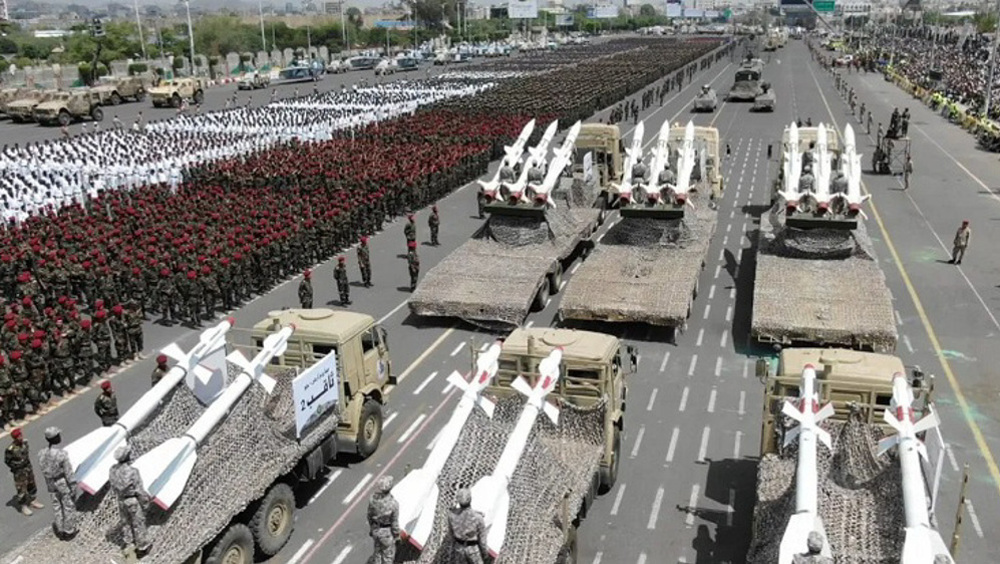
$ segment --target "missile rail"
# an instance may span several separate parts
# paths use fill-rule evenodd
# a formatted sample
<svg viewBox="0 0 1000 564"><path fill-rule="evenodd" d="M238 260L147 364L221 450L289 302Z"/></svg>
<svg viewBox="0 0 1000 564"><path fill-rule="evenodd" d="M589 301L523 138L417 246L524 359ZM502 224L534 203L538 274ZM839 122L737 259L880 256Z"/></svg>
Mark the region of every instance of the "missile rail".
<svg viewBox="0 0 1000 564"><path fill-rule="evenodd" d="M259 386L252 386L231 410L224 422L199 449L199 458L184 493L168 512L151 503L145 512L153 547L140 561L150 564L218 562L237 544L253 555L255 543L264 554L274 554L283 546L292 532L295 501L292 487L298 482L315 478L328 461L336 457L339 414L334 408L304 431L302 438L297 441L291 382L296 370L270 366L266 372L278 381L271 397ZM116 496L106 488L94 496L83 496L77 501L80 531L72 541L58 540L48 527L0 558L1 563L30 562L34 564L103 564L123 560L121 523ZM181 435L206 409L183 384L168 395L159 411L133 434L129 441L137 458L160 444L166 438ZM274 515L282 516L275 533L269 532ZM235 377L240 370L229 364L230 377Z"/></svg>

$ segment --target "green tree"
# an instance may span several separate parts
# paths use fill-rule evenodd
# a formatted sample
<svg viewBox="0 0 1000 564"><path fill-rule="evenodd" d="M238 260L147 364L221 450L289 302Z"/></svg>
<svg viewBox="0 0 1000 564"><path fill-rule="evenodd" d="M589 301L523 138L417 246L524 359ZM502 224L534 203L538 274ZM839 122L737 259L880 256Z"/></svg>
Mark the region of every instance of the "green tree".
<svg viewBox="0 0 1000 564"><path fill-rule="evenodd" d="M657 15L654 6L650 4L641 4L639 11L639 15L643 17L654 17Z"/></svg>

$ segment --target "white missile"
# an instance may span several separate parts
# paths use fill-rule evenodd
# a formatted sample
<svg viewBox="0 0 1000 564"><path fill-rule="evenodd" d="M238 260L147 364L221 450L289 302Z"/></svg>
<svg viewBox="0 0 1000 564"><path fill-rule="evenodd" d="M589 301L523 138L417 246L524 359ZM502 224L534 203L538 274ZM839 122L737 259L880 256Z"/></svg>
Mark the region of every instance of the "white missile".
<svg viewBox="0 0 1000 564"><path fill-rule="evenodd" d="M507 523L511 500L508 488L515 469L523 453L539 412L543 410L553 423L558 423L558 409L546 401L546 396L553 391L560 377L560 365L562 358L562 347L553 350L548 357L539 363L539 378L533 390L521 376L513 382L512 387L527 397L527 402L492 474L481 478L471 489L472 507L484 515L487 531L487 547L492 556L496 558L504 544Z"/></svg>
<svg viewBox="0 0 1000 564"><path fill-rule="evenodd" d="M649 179L646 184L642 187L644 198L649 203L655 203L660 200L662 187L660 185L660 175L669 163L670 155L669 139L670 125L669 121L664 121L658 134L657 143L653 151L653 156Z"/></svg>
<svg viewBox="0 0 1000 564"><path fill-rule="evenodd" d="M439 494L437 481L459 438L468 418L477 404L492 418L495 404L481 394L494 378L498 370L498 360L502 347L502 342L498 341L477 358L476 370L469 382L456 371L449 376L448 381L463 392L461 399L452 416L442 431L424 466L407 474L391 491L399 506L399 526L412 544L422 551L430 536L434 523Z"/></svg>
<svg viewBox="0 0 1000 564"><path fill-rule="evenodd" d="M629 204L634 203L632 191L633 187L632 177L634 166L642 160L642 145L644 134L644 122L640 121L635 128L633 136L632 145L626 149L626 157L621 184L614 184L613 186L617 192L623 204Z"/></svg>
<svg viewBox="0 0 1000 564"><path fill-rule="evenodd" d="M913 411L913 392L904 375L898 373L893 376L893 391L890 406L884 413L884 420L899 433L881 440L879 444L879 455L896 446L902 473L902 486L905 520L905 538L900 562L904 564L931 564L937 554L950 554L939 533L931 527L924 480L919 458L927 459L926 447L916 435L938 426L941 422L936 412L932 411L917 422Z"/></svg>
<svg viewBox="0 0 1000 564"><path fill-rule="evenodd" d="M686 204L691 185L691 175L696 165L694 146L695 138L695 134L693 122L689 121L685 128L684 138L678 150L678 160L677 183L670 191L673 195L675 202L680 205Z"/></svg>
<svg viewBox="0 0 1000 564"><path fill-rule="evenodd" d="M498 193L502 199L514 203L523 202L523 192L527 185L529 172L534 168L544 168L549 146L554 138L558 125L558 119L549 125L539 143L534 147L528 149L529 155L524 162L521 173L514 183L502 183Z"/></svg>
<svg viewBox="0 0 1000 564"><path fill-rule="evenodd" d="M531 184L524 190L524 197L538 205L543 205L555 208L555 203L550 196L565 168L572 164L572 155L575 148L575 143L583 124L578 120L572 127L566 136L561 147L555 150L553 159L541 184Z"/></svg>
<svg viewBox="0 0 1000 564"><path fill-rule="evenodd" d="M841 169L848 182L846 194L836 194L834 197L843 199L847 204L849 213L863 215L861 216L867 218L860 206L872 196L870 195L862 195L861 186L862 171L861 164L861 154L857 153L855 135L852 127L849 123L845 128L844 137L844 148L841 158Z"/></svg>
<svg viewBox="0 0 1000 564"><path fill-rule="evenodd" d="M831 436L818 424L834 414L832 404L826 404L823 408L819 408L818 395L815 391L816 374L813 365L806 365L803 370L798 405L788 402L783 405L782 413L800 423L797 427L790 429L785 438L785 447L798 438L798 453L795 491L796 507L781 540L778 564L791 564L795 555L807 552L808 534L814 531L821 533L825 539L822 554L829 557L831 553L822 520L819 515L817 498L818 488L817 439L831 449Z"/></svg>
<svg viewBox="0 0 1000 564"><path fill-rule="evenodd" d="M797 211L802 194L799 190L799 182L802 165L797 124L793 122L788 129L788 143L785 148L783 174L784 185L777 194L785 200L788 211Z"/></svg>
<svg viewBox="0 0 1000 564"><path fill-rule="evenodd" d="M243 370L222 393L191 426L183 436L168 440L149 451L134 462L133 467L138 470L144 486L156 504L165 510L169 509L183 492L197 459L196 449L221 422L253 382L258 382L270 395L276 383L264 370L273 357L282 355L287 347L287 342L294 331L294 326L288 326L264 339L261 350L249 363L238 350L227 355L227 361L240 366Z"/></svg>
<svg viewBox="0 0 1000 564"><path fill-rule="evenodd" d="M482 188L484 196L489 200L494 200L497 196L496 192L500 185L500 175L502 170L506 167L513 169L520 161L523 155L525 146L532 133L535 126L535 118L527 123L518 137L511 146L505 146L504 150L505 154L493 178L487 181L481 180L478 181Z"/></svg>
<svg viewBox="0 0 1000 564"><path fill-rule="evenodd" d="M831 154L828 149L828 145L827 130L824 124L820 123L817 129L817 141L815 149L814 170L815 181L814 192L811 196L816 202L818 211L823 214L829 209L831 197L829 184L831 179Z"/></svg>
<svg viewBox="0 0 1000 564"><path fill-rule="evenodd" d="M160 381L140 398L114 425L99 428L85 435L65 448L75 473L75 477L81 489L92 495L101 490L107 482L110 469L115 463L114 452L125 443L128 435L141 425L158 407L165 397L191 372L202 375L208 370L198 365L203 358L225 345L225 336L235 321L230 317L218 325L203 332L197 344L185 353L175 344L170 344L161 351L177 362Z"/></svg>

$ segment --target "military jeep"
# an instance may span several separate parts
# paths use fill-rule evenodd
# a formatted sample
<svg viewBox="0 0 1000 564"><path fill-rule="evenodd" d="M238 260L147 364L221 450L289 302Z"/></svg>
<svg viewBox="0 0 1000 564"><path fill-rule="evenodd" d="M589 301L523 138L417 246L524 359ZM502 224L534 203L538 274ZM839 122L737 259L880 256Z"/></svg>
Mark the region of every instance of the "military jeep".
<svg viewBox="0 0 1000 564"><path fill-rule="evenodd" d="M179 78L164 83L148 90L154 107L168 107L179 108L184 100L190 100L197 104L201 104L204 99L204 90L206 83L202 78Z"/></svg>
<svg viewBox="0 0 1000 564"><path fill-rule="evenodd" d="M130 100L140 102L145 99L146 94L148 87L148 81L140 76L133 76L129 77L102 77L99 83L92 87L92 90L99 93L105 105L118 105L126 100Z"/></svg>
<svg viewBox="0 0 1000 564"><path fill-rule="evenodd" d="M43 91L39 90L26 92L24 95L8 103L6 109L7 114L15 123L22 123L31 121L34 117L34 108L39 104L51 99L61 91L52 89Z"/></svg>
<svg viewBox="0 0 1000 564"><path fill-rule="evenodd" d="M34 120L43 125L57 125L66 126L75 121L80 121L88 119L98 122L102 121L104 116L101 107L107 99L102 96L100 92L89 89L81 89L65 92L59 92L48 100L40 103L33 110Z"/></svg>

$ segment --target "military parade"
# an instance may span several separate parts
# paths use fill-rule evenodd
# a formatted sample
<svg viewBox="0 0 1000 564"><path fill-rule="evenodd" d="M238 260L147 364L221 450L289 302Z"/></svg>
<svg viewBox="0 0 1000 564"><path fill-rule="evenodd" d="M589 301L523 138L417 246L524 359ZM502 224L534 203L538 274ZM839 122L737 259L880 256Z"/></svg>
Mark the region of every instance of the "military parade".
<svg viewBox="0 0 1000 564"><path fill-rule="evenodd" d="M566 564L701 562L948 564L999 560L987 534L999 521L991 379L975 368L994 354L993 283L983 284L994 259L971 242L971 223L986 232L995 195L979 196L981 163L955 148L982 142L989 113L970 135L944 120L933 135L927 116L962 99L971 118L988 100L952 69L932 81L919 51L949 44L978 59L984 38L937 28L870 27L867 34L734 24L723 30L613 34L397 79L330 77L288 95L221 92L144 116L63 130L43 141L7 143L0 152L0 306L0 408L9 514L0 517L0 563L188 562ZM962 182L941 196L943 168Z"/></svg>

